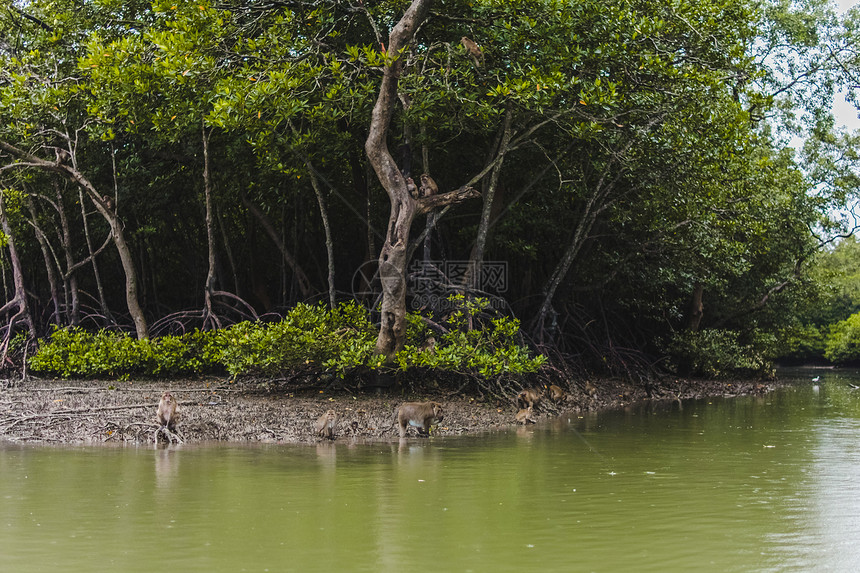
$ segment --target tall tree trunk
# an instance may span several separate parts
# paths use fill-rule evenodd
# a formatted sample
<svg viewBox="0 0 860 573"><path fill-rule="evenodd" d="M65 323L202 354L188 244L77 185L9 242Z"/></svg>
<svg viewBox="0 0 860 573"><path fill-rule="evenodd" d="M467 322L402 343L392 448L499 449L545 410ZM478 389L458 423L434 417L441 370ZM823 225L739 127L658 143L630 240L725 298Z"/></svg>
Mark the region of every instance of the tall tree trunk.
<svg viewBox="0 0 860 573"><path fill-rule="evenodd" d="M417 199L413 198L408 190L406 181L391 155L387 145L387 135L397 99L397 87L402 68L402 52L411 40L416 29L425 20L433 0L413 0L400 20L391 31L386 56L387 60L378 98L373 109L369 132L365 147L368 159L389 198L390 208L388 228L379 258L379 270L382 287L381 324L375 351L389 359L403 347L405 340L406 292L406 271L410 228L416 214L429 212L435 208L479 196L475 190L466 186L451 192Z"/></svg>
<svg viewBox="0 0 860 573"><path fill-rule="evenodd" d="M220 328L221 324L213 309L212 297L215 287L216 258L215 253L214 222L212 200L210 168L209 141L210 134L206 132L205 121L201 120L204 164L203 174L205 207L205 222L207 239L208 267L204 291L204 308L203 327L206 328L209 322L213 322L216 328Z"/></svg>
<svg viewBox="0 0 860 573"><path fill-rule="evenodd" d="M216 209L216 214L219 230L226 255L230 267L230 271L233 281L233 291L237 296L241 296L236 264L229 241L224 223L224 219L221 213L220 209Z"/></svg>
<svg viewBox="0 0 860 573"><path fill-rule="evenodd" d="M14 166L21 168L32 167L46 171L59 173L71 180L81 187L110 226L115 246L118 252L125 275L126 281L125 289L128 309L135 326L138 339L149 338L148 325L138 299L138 279L131 251L125 239L123 226L109 201L102 197L91 182L75 167L62 162L59 158L55 161L47 161L18 148L0 139L0 148L20 159Z"/></svg>
<svg viewBox="0 0 860 573"><path fill-rule="evenodd" d="M373 210L373 196L370 183L373 173L373 168L368 161L366 165L365 187L364 188L366 196L366 230L367 262L371 261L376 253L376 243L374 239L374 235L381 235L375 231L371 223Z"/></svg>
<svg viewBox="0 0 860 573"><path fill-rule="evenodd" d="M53 308L51 317L51 321L58 326L62 323L61 314L61 307L59 297L59 287L56 267L48 241L38 222L37 210L31 195L27 195L26 200L26 204L31 217L31 224L34 229L36 237L43 255L50 291L51 300Z"/></svg>
<svg viewBox="0 0 860 573"><path fill-rule="evenodd" d="M688 330L692 332L697 332L699 328L703 315L703 301L704 285L700 282L696 282L692 295L688 312Z"/></svg>
<svg viewBox="0 0 860 573"><path fill-rule="evenodd" d="M88 258L91 263L98 293L101 312L104 319L107 324L115 323L107 305L98 265L96 259L89 227L86 205L83 190L79 187L79 203L81 207L82 224L89 255Z"/></svg>
<svg viewBox="0 0 860 573"><path fill-rule="evenodd" d="M555 293L582 247L599 216L621 197L613 194L625 172L623 163L635 141L631 137L611 158L598 180L590 197L586 200L569 245L544 288L544 299L536 317L534 330L539 341L543 342L546 318L550 313ZM662 116L651 119L645 130L649 130L661 121Z"/></svg>
<svg viewBox="0 0 860 573"><path fill-rule="evenodd" d="M260 223L263 228L281 252L283 258L292 269L297 281L302 296L305 300L310 297L311 293L310 283L304 271L298 264L293 256L287 249L283 241L268 218L252 203L248 197L243 195L241 198L242 202L251 213Z"/></svg>
<svg viewBox="0 0 860 573"><path fill-rule="evenodd" d="M467 268L465 285L477 288L482 275L481 270L486 242L489 231L494 204L494 200L503 163L511 138L511 129L513 110L509 102L506 111L501 141L497 153L497 158L490 177L490 181L483 195L483 206L475 243L470 256L470 263Z"/></svg>
<svg viewBox="0 0 860 573"><path fill-rule="evenodd" d="M5 251L0 250L0 268L2 268L2 288L3 298L6 299L12 298L10 296L9 282L8 271L11 265L7 263L5 256ZM11 296L15 296L13 292Z"/></svg>
<svg viewBox="0 0 860 573"><path fill-rule="evenodd" d="M55 182L56 199L62 234L62 242L66 265L66 273L64 273L64 290L66 317L67 325L76 326L80 323L80 298L76 274L71 270L74 266L74 260L72 252L72 245L70 228L63 201L61 186Z"/></svg>
<svg viewBox="0 0 860 573"><path fill-rule="evenodd" d="M315 170L308 157L304 155L303 159L308 170L312 186L317 199L324 228L327 255L328 271L327 277L330 309L334 309L336 304L335 275L333 244L332 233L324 196Z"/></svg>
<svg viewBox="0 0 860 573"><path fill-rule="evenodd" d="M8 323L6 334L2 342L2 350L0 357L0 364L5 362L9 345L14 327L18 322L23 321L29 330L30 340L36 339L36 332L28 306L24 284L22 269L15 245L13 233L6 214L5 205L5 193L0 190L0 227L6 236L7 244L12 265L15 296L0 308L0 315L8 314L15 310Z"/></svg>
<svg viewBox="0 0 860 573"><path fill-rule="evenodd" d="M577 255L587 239L590 232L599 215L610 203L605 201L610 189L614 186L615 181L604 187L602 180L597 189L588 200L568 246L549 279L544 289L544 299L537 315L536 333L539 341L544 342L544 326L546 322L546 318L550 313L554 296L561 282L565 277Z"/></svg>
<svg viewBox="0 0 860 573"><path fill-rule="evenodd" d="M423 247L423 255L422 259L426 266L432 258L432 233L437 223L437 211L432 211L427 214L425 223L425 227ZM429 150L425 142L422 146L422 166L424 173L430 173L429 158ZM422 140L426 142L426 127L422 122L421 129Z"/></svg>
<svg viewBox="0 0 860 573"><path fill-rule="evenodd" d="M96 192L95 188L81 176L81 181L86 183L86 188L90 198L110 225L112 235L124 271L126 282L125 287L127 306L135 326L138 339L144 339L149 338L148 325L138 299L138 277L130 247L126 241L123 225L115 213Z"/></svg>

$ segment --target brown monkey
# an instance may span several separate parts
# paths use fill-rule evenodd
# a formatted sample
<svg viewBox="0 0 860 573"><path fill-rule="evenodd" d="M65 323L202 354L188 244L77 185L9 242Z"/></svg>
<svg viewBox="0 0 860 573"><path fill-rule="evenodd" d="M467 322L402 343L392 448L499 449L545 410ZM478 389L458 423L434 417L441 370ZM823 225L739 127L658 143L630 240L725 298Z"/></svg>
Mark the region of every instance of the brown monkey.
<svg viewBox="0 0 860 573"><path fill-rule="evenodd" d="M521 391L517 396L517 406L520 408L524 408L528 407L531 408L535 407L539 404L542 397L542 393L539 389L529 388Z"/></svg>
<svg viewBox="0 0 860 573"><path fill-rule="evenodd" d="M465 36L461 38L461 42L470 57L471 57L475 67L480 67L483 62L483 53L476 43L468 37Z"/></svg>
<svg viewBox="0 0 860 573"><path fill-rule="evenodd" d="M417 428L419 435L425 436L429 435L430 426L440 423L443 419L443 410L441 404L433 401L428 402L409 402L401 404L398 411L398 419L400 438L405 437L407 425L413 426Z"/></svg>
<svg viewBox="0 0 860 573"><path fill-rule="evenodd" d="M559 402L565 399L566 393L562 388L558 386L553 384L548 387L549 397L554 402Z"/></svg>
<svg viewBox="0 0 860 573"><path fill-rule="evenodd" d="M425 340L423 344L419 347L419 351L425 351L433 353L435 351L436 341L435 337L431 336Z"/></svg>
<svg viewBox="0 0 860 573"><path fill-rule="evenodd" d="M176 401L170 392L165 391L162 396L158 406L157 415L159 424L163 427L167 427L167 430L174 431L179 418L179 414Z"/></svg>
<svg viewBox="0 0 860 573"><path fill-rule="evenodd" d="M316 420L315 427L315 431L318 436L330 439L334 439L334 431L338 416L334 410L329 409Z"/></svg>
<svg viewBox="0 0 860 573"><path fill-rule="evenodd" d="M421 197L427 197L432 196L438 194L438 187L436 183L430 175L425 173L420 176L421 184L419 195Z"/></svg>
<svg viewBox="0 0 860 573"><path fill-rule="evenodd" d="M419 190L412 178L408 177L406 180L407 189L412 198L416 199L420 197Z"/></svg>
<svg viewBox="0 0 860 573"><path fill-rule="evenodd" d="M520 409L515 416L517 423L525 425L529 423L536 423L532 416L533 409L530 405L529 407L524 409Z"/></svg>

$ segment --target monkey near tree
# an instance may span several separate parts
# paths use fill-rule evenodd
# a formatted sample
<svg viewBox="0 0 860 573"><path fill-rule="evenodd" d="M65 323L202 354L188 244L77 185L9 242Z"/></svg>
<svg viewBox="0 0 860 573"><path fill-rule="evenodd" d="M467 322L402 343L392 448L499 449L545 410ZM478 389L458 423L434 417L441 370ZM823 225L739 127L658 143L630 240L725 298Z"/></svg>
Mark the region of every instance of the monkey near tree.
<svg viewBox="0 0 860 573"><path fill-rule="evenodd" d="M315 426L315 430L318 436L330 439L335 439L334 430L337 420L337 415L335 411L331 409L329 409L317 419Z"/></svg>
<svg viewBox="0 0 860 573"><path fill-rule="evenodd" d="M427 197L432 196L438 194L438 187L436 183L430 175L425 173L420 176L421 186L419 192L419 197Z"/></svg>
<svg viewBox="0 0 860 573"><path fill-rule="evenodd" d="M63 149L59 148L54 148L56 159L57 165L63 164L68 162L71 156L70 156L69 152Z"/></svg>
<svg viewBox="0 0 860 573"><path fill-rule="evenodd" d="M431 401L429 402L409 402L401 404L398 411L398 421L400 437L405 437L407 426L415 426L420 436L428 436L431 426L440 423L443 418L443 412L441 404Z"/></svg>
<svg viewBox="0 0 860 573"><path fill-rule="evenodd" d="M175 431L176 424L179 418L179 414L176 401L170 392L165 391L162 396L158 406L157 415L158 421L162 428L165 427L172 432Z"/></svg>
<svg viewBox="0 0 860 573"><path fill-rule="evenodd" d="M410 195L414 199L420 198L420 192L416 185L411 177L407 177L406 180L407 189Z"/></svg>
<svg viewBox="0 0 860 573"><path fill-rule="evenodd" d="M461 43L464 47L474 63L475 67L480 67L483 62L483 54L481 50L475 42L464 35L461 39Z"/></svg>

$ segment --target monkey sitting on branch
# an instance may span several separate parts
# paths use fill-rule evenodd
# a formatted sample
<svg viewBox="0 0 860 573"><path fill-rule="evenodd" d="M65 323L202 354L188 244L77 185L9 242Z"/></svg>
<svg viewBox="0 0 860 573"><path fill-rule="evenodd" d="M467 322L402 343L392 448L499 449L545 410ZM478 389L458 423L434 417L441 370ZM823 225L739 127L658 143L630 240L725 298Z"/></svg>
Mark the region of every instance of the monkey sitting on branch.
<svg viewBox="0 0 860 573"><path fill-rule="evenodd" d="M418 195L420 198L429 197L436 195L439 193L438 185L429 174L425 173L420 176L421 184Z"/></svg>
<svg viewBox="0 0 860 573"><path fill-rule="evenodd" d="M472 60L475 67L478 68L482 66L484 61L483 53L479 47L474 41L464 35L461 39L461 43Z"/></svg>
<svg viewBox="0 0 860 573"><path fill-rule="evenodd" d="M420 191L411 177L407 177L406 180L407 189L410 195L414 200L420 198Z"/></svg>

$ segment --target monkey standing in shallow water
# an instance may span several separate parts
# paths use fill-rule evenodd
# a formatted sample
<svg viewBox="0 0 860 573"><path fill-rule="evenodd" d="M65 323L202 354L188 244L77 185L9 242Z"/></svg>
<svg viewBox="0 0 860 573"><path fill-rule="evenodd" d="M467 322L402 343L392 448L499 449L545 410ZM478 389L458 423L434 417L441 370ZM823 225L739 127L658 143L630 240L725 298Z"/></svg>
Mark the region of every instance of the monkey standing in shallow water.
<svg viewBox="0 0 860 573"><path fill-rule="evenodd" d="M400 437L404 438L406 433L407 425L416 427L420 436L428 436L430 427L441 422L443 418L443 412L441 404L431 401L429 402L409 402L401 404L398 410L398 420Z"/></svg>
<svg viewBox="0 0 860 573"><path fill-rule="evenodd" d="M520 409L515 416L516 422L525 425L529 423L536 423L532 416L533 409L530 405L529 407L524 409Z"/></svg>
<svg viewBox="0 0 860 573"><path fill-rule="evenodd" d="M162 396L158 406L157 415L158 421L162 428L166 427L171 432L175 431L176 425L179 418L179 413L176 401L170 392L165 391Z"/></svg>
<svg viewBox="0 0 860 573"><path fill-rule="evenodd" d="M334 440L334 430L337 420L337 415L335 411L331 409L329 409L316 420L315 427L315 431L318 436Z"/></svg>

